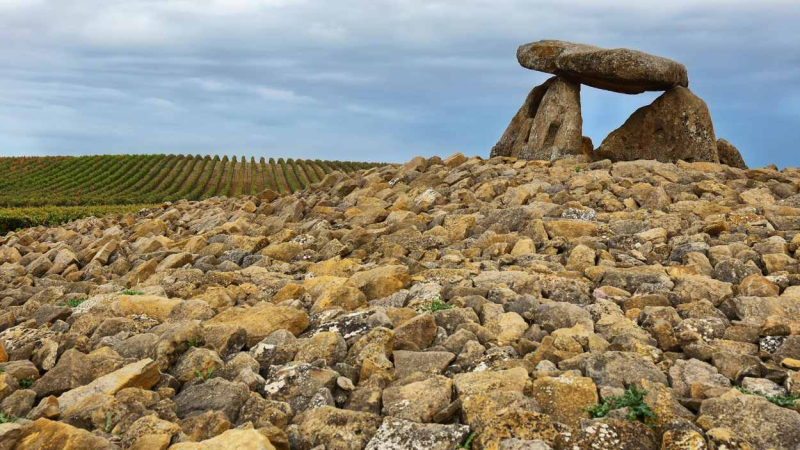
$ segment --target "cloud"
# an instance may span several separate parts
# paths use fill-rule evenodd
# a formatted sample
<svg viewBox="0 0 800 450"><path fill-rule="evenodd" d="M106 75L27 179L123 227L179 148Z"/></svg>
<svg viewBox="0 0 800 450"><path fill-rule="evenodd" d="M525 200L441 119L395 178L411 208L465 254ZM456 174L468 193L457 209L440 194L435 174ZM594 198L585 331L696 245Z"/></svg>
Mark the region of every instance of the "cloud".
<svg viewBox="0 0 800 450"><path fill-rule="evenodd" d="M709 103L717 133L739 146L750 164L800 165L794 149L800 127L800 62L796 43L800 41L800 5L795 1L771 0L755 3L742 0L677 1L509 0L336 0L128 0L119 3L102 0L0 0L0 59L0 145L4 154L27 154L132 152L213 153L402 161L418 154L449 154L456 150L486 156L531 87L548 77L519 67L514 56L519 44L545 38L558 38L611 47L630 47L670 57L687 64L692 89ZM658 95L625 96L584 88L583 97L584 132L597 144L635 110Z"/></svg>
<svg viewBox="0 0 800 450"><path fill-rule="evenodd" d="M161 110L176 111L183 109L174 103L174 102L160 98L151 98L142 99L142 103L148 106L151 106Z"/></svg>
<svg viewBox="0 0 800 450"><path fill-rule="evenodd" d="M316 100L310 97L296 94L294 91L262 86L255 86L250 88L250 90L264 100L273 101L292 103L312 103Z"/></svg>

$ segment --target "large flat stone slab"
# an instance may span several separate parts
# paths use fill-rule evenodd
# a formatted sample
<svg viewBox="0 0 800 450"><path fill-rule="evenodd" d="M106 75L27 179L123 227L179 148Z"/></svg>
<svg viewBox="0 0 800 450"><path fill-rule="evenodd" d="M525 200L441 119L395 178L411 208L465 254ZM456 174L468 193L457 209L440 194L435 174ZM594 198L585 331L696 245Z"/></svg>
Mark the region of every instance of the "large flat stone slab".
<svg viewBox="0 0 800 450"><path fill-rule="evenodd" d="M554 40L543 40L520 46L517 52L518 61L523 67L542 72L558 75L573 81L597 88L627 94L636 94L648 91L664 91L676 86L688 87L688 75L685 66L669 59L626 48L606 49L590 45Z"/></svg>

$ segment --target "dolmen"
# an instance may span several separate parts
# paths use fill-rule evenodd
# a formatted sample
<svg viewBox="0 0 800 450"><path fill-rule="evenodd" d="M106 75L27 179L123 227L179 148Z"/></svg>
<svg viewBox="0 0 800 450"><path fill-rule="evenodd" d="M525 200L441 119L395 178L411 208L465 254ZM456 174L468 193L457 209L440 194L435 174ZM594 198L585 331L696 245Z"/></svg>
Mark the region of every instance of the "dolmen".
<svg viewBox="0 0 800 450"><path fill-rule="evenodd" d="M717 141L707 104L690 90L687 70L684 65L666 58L631 49L606 49L590 45L553 40L543 40L518 47L517 58L522 67L555 75L542 84L534 87L491 152L491 157L502 156L531 160L554 160L564 158L622 161L648 159L664 162L697 161L720 163L739 168L747 168L738 150L724 138ZM648 91L664 92L649 105L639 108L595 150L590 139L582 135L581 84L623 94L638 94Z"/></svg>

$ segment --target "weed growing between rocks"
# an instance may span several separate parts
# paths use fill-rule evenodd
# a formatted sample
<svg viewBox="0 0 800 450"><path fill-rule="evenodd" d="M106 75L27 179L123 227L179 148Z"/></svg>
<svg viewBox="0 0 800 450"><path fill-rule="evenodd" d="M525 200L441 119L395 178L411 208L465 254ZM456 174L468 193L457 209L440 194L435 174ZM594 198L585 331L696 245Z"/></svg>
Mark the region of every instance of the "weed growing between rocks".
<svg viewBox="0 0 800 450"><path fill-rule="evenodd" d="M787 395L783 394L768 396L757 392L753 392L745 388L737 386L736 389L745 394L763 397L775 405L786 408L800 408L800 403L797 402L800 400L800 394Z"/></svg>
<svg viewBox="0 0 800 450"><path fill-rule="evenodd" d="M456 448L458 449L471 450L472 441L475 439L476 435L475 433L471 433L463 444L459 444Z"/></svg>
<svg viewBox="0 0 800 450"><path fill-rule="evenodd" d="M0 424L12 423L16 422L19 418L10 415L6 415L5 413L0 412Z"/></svg>
<svg viewBox="0 0 800 450"><path fill-rule="evenodd" d="M122 292L124 295L128 295L137 296L144 295L144 292L140 291L132 290L125 290Z"/></svg>
<svg viewBox="0 0 800 450"><path fill-rule="evenodd" d="M199 371L201 370L196 370L195 373L198 377L203 379L204 380L208 380L213 374L215 369L212 367L205 372Z"/></svg>
<svg viewBox="0 0 800 450"><path fill-rule="evenodd" d="M433 298L429 304L423 306L423 312L430 312L432 313L438 311L451 309L454 307L446 303L439 298Z"/></svg>
<svg viewBox="0 0 800 450"><path fill-rule="evenodd" d="M71 308L74 308L78 306L88 299L87 297L81 297L79 298L74 298L66 300L66 302L59 302L55 304L58 306L67 306Z"/></svg>
<svg viewBox="0 0 800 450"><path fill-rule="evenodd" d="M630 386L625 392L623 396L612 396L602 399L601 403L593 405L585 410L593 418L600 418L605 417L612 411L624 408L628 408L627 415L628 422L639 421L651 426L657 417L647 404L644 403L644 397L647 393L647 390L640 391L634 386Z"/></svg>
<svg viewBox="0 0 800 450"><path fill-rule="evenodd" d="M193 347L201 347L204 343L202 339L200 338L191 338L186 341L188 347L192 348Z"/></svg>

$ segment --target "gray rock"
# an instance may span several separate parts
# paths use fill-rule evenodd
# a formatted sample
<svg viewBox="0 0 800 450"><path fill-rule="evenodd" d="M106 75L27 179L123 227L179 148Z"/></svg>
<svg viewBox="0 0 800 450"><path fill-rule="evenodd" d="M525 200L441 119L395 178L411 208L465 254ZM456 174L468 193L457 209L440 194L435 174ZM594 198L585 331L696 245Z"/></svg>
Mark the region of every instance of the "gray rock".
<svg viewBox="0 0 800 450"><path fill-rule="evenodd" d="M691 385L696 384L718 388L730 388L731 384L729 380L718 372L716 368L707 363L694 359L687 360L677 360L673 366L669 368L669 377L673 389L678 396L688 398L691 393Z"/></svg>
<svg viewBox="0 0 800 450"><path fill-rule="evenodd" d="M704 429L719 428L729 428L734 435L749 442L757 449L795 450L800 444L800 414L792 410L774 405L764 398L759 396L742 394L736 390L732 390L719 397L708 399L703 402L699 412L698 423L702 423Z"/></svg>
<svg viewBox="0 0 800 450"><path fill-rule="evenodd" d="M610 351L603 353L586 354L560 362L558 367L563 370L578 369L587 377L591 378L599 387L606 386L618 388L623 388L633 385L640 386L642 379L668 386L667 378L652 361L636 353L630 352Z"/></svg>
<svg viewBox="0 0 800 450"><path fill-rule="evenodd" d="M742 381L742 387L751 392L767 397L781 395L786 395L786 389L772 381L764 378L757 378L745 377Z"/></svg>
<svg viewBox="0 0 800 450"><path fill-rule="evenodd" d="M387 417L373 437L366 446L366 450L426 449L435 450L451 450L466 439L471 429L465 425L454 425L422 424L392 417Z"/></svg>
<svg viewBox="0 0 800 450"><path fill-rule="evenodd" d="M204 382L197 382L186 387L175 397L176 413L180 418L185 418L208 411L222 411L232 423L237 420L240 409L247 400L250 394L247 386L241 383L230 382L220 378L214 378Z"/></svg>
<svg viewBox="0 0 800 450"><path fill-rule="evenodd" d="M421 352L397 350L393 354L394 363L397 378L401 379L415 372L438 374L442 374L449 364L455 359L456 355L452 353L439 351Z"/></svg>

